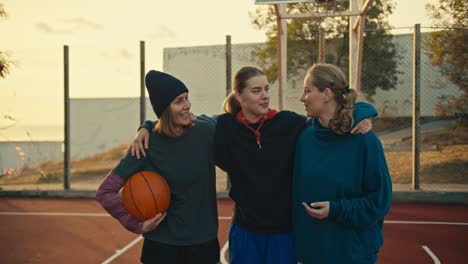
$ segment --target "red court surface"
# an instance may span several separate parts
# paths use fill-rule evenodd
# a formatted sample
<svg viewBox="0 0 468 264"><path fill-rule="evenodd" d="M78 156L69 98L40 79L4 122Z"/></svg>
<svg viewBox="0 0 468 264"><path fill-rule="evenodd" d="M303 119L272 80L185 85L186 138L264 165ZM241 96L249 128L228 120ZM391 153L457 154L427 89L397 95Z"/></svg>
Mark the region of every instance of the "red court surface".
<svg viewBox="0 0 468 264"><path fill-rule="evenodd" d="M127 231L104 211L96 201L90 199L20 199L1 198L0 203L0 263L139 263L139 256L142 244L141 237ZM468 263L468 206L446 205L394 204L390 213L386 218L384 247L379 254L379 263ZM227 241L232 205L231 200L219 200L219 238L222 251L221 263L227 263Z"/></svg>

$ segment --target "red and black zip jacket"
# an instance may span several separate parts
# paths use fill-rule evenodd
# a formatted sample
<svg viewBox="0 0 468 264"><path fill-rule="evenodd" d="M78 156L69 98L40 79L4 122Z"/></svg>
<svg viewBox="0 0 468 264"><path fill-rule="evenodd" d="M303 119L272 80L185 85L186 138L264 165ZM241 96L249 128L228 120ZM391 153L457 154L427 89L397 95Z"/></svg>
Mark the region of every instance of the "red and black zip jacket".
<svg viewBox="0 0 468 264"><path fill-rule="evenodd" d="M235 202L234 223L250 231L261 233L286 233L292 231L291 208L291 189L293 166L293 158L296 138L307 122L305 117L289 111L281 111L255 124L248 124L238 119L240 118L230 114L219 115L217 123L215 141L215 157L217 165L227 171L231 182L230 196ZM258 134L254 132L261 125Z"/></svg>

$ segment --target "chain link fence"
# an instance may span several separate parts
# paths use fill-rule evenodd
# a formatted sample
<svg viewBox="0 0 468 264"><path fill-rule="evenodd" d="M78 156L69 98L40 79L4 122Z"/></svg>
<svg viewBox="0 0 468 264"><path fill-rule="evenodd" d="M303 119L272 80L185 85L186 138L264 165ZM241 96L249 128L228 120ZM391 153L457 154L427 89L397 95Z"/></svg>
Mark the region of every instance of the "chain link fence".
<svg viewBox="0 0 468 264"><path fill-rule="evenodd" d="M70 113L71 189L95 189L108 171L114 167L125 153L127 145L134 135L139 124L139 91L140 87L139 64L143 61L147 70L154 68L156 58L151 55L152 50L148 49L146 57L140 57L137 45L111 49L94 45L70 46ZM374 119L374 129L383 141L390 170L394 183L410 190L412 178L412 132L413 98L413 28L386 36L387 48L364 48L362 71L362 89L363 99L373 104L379 110L379 117ZM425 41L429 38L431 33L422 33L420 74L421 92L420 98L421 128L420 178L422 188L449 189L468 185L467 169L468 159L466 122L457 124L456 119L466 120L466 107L457 107L466 95L444 75L440 68L432 65ZM165 48L163 52L163 70L183 80L190 89L193 114L215 115L222 112L222 104L231 84L231 79L237 70L246 65L261 67L258 62L258 51L266 47L264 43L231 44L229 38L226 44L194 47ZM47 188L63 189L63 127L59 124L54 131L56 135L52 141L36 137L38 129L30 133L27 146L20 140L13 140L5 132L16 127L0 130L3 139L0 160L3 172L0 178L0 188L23 188L20 184L30 184L26 188L40 189ZM36 85L54 85L58 95L63 93L63 66L61 51L48 49L54 56L43 57L35 66L44 72ZM339 64L346 72L348 57L346 39L326 39L324 56L318 54L318 41L310 46L311 54L308 64L318 62L320 58L329 63ZM294 72L289 72L287 85L283 92L284 109L303 113L303 107L300 101L306 66ZM53 96L43 102L52 107L58 119L63 122L63 97ZM227 191L228 182L226 174L218 170L217 190L221 192ZM271 107L278 108L278 86L276 81L271 80ZM150 103L146 100L146 119L155 119ZM368 30L366 37L370 45L373 32ZM26 155L28 162L21 161L21 150ZM269 61L276 61L276 55L272 55ZM28 78L25 72L18 78ZM90 98L95 93L100 98ZM44 114L38 109L38 115Z"/></svg>
<svg viewBox="0 0 468 264"><path fill-rule="evenodd" d="M47 177L47 172L42 169L45 162L52 160L62 161L61 151L63 139L63 135L60 130L60 121L63 117L63 110L59 103L62 99L59 95L61 91L61 83L54 83L54 75L60 76L61 54L50 47L32 47L28 48L19 48L8 54L14 63L8 76L1 80L0 98L0 188L6 189L11 188L15 189L24 184L37 183ZM30 59L30 64L20 63L28 58ZM47 88L49 93L42 92Z"/></svg>
<svg viewBox="0 0 468 264"><path fill-rule="evenodd" d="M419 104L420 111L419 156L419 183L421 189L438 190L465 190L468 183L466 172L468 168L468 157L467 153L468 143L465 108L455 107L455 102L466 104L463 100L464 93L462 88L451 82L438 66L434 66L431 62L431 50L427 44L432 32L421 33L420 46L420 72L419 81L420 85ZM375 128L385 146L387 160L393 181L400 188L405 190L415 186L413 182L413 143L412 130L413 108L413 84L418 77L414 75L415 36L412 29L405 29L409 32L393 36L393 41L398 52L397 81L395 86L388 90L377 89L376 94L367 99L376 106L380 113L380 117L375 120ZM364 57L363 63L374 60L379 60L383 57L378 54L369 54Z"/></svg>
<svg viewBox="0 0 468 264"><path fill-rule="evenodd" d="M70 177L72 189L82 189L95 190L102 179L118 162L125 153L126 147L140 124L139 115L139 51L137 43L124 43L119 47L111 43L99 43L75 44L69 47L69 94L71 98L69 104L70 116L68 120L70 131L69 149L70 153ZM0 134L0 188L10 190L64 190L64 139L64 104L64 67L65 63L64 47L17 49L11 56L19 62L28 61L29 64L18 63L9 76L2 81L11 92L3 97L1 109L3 119ZM152 110L148 101L146 111L150 114ZM154 59L148 58L147 65L154 64ZM21 91L28 91L28 96Z"/></svg>

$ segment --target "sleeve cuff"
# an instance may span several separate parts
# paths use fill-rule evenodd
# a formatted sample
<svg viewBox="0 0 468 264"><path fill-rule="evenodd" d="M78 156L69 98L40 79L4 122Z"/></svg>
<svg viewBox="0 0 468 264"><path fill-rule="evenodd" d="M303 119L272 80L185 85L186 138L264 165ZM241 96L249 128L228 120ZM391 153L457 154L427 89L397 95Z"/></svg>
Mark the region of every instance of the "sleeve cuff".
<svg viewBox="0 0 468 264"><path fill-rule="evenodd" d="M333 220L337 219L339 214L340 214L341 208L341 202L337 201L330 201L330 205L328 218L332 220Z"/></svg>
<svg viewBox="0 0 468 264"><path fill-rule="evenodd" d="M142 232L142 230L143 222L140 221L135 218L129 214L127 215L125 215L120 221L125 228L130 231L137 234L141 234Z"/></svg>
<svg viewBox="0 0 468 264"><path fill-rule="evenodd" d="M358 102L356 103L355 104L355 108L353 114L353 116L356 122L357 123L367 118L372 118L377 116L378 114L376 108L372 105L368 103L364 102Z"/></svg>
<svg viewBox="0 0 468 264"><path fill-rule="evenodd" d="M197 117L201 118L200 119L205 121L211 124L212 126L216 126L218 117L218 115L208 116L204 114L201 115Z"/></svg>
<svg viewBox="0 0 468 264"><path fill-rule="evenodd" d="M138 132L141 128L143 128L149 131L150 132L152 131L157 121L153 122L153 121L148 120L146 121L145 121L143 125L142 125L138 128Z"/></svg>

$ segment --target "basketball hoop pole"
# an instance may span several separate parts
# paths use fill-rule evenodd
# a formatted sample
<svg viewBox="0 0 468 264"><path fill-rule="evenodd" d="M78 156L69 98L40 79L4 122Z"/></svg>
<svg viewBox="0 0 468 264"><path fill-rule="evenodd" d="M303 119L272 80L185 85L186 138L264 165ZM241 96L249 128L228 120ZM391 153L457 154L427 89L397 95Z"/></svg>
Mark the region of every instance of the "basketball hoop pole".
<svg viewBox="0 0 468 264"><path fill-rule="evenodd" d="M350 16L349 19L349 77L348 75L349 81L349 86L355 89L360 95L360 87L358 87L358 80L360 77L359 61L359 57L358 53L362 50L359 49L360 38L359 33L361 31L354 27L355 23L360 30L363 18L358 20L356 16ZM349 2L349 9L351 12L358 11L359 7L358 2L362 2L355 0Z"/></svg>
<svg viewBox="0 0 468 264"><path fill-rule="evenodd" d="M275 4L274 6L277 18L277 35L278 43L277 54L278 76L278 109L283 111L283 88L285 88L287 84L287 25L286 20L282 18L286 13L286 8L285 4Z"/></svg>
<svg viewBox="0 0 468 264"><path fill-rule="evenodd" d="M371 6L374 0L365 0L365 2L362 0L354 0L349 2L349 10L352 12L357 11L361 14L358 17L354 16L349 16L349 85L357 91L359 96L361 96L361 80L363 47L364 39L365 17L366 13Z"/></svg>
<svg viewBox="0 0 468 264"><path fill-rule="evenodd" d="M303 19L315 17L326 17L349 16L349 85L357 91L360 96L361 84L362 57L364 38L363 38L365 23L365 17L366 13L375 0L349 0L349 10L338 12L323 12L325 13L315 12L306 14L302 13L290 14L286 13L286 3L309 2L306 0L256 0L256 4L274 4L277 17L278 55L278 70L279 92L279 110L283 108L283 98L282 88L286 87L287 69L287 28L286 19Z"/></svg>

